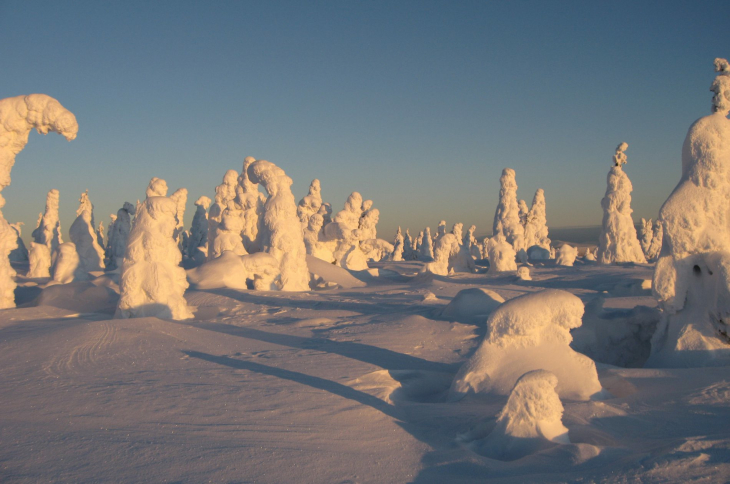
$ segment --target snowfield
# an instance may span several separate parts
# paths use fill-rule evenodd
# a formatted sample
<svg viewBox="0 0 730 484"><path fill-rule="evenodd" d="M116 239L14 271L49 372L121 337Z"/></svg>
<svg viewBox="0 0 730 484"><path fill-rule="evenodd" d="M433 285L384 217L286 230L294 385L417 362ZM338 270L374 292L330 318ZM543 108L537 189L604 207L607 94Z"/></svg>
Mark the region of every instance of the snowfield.
<svg viewBox="0 0 730 484"><path fill-rule="evenodd" d="M210 482L317 483L416 482L727 482L730 478L730 383L726 368L643 369L659 314L650 286L653 264L599 265L579 258L573 267L557 266L554 260L535 262L530 269L531 280L518 280L514 273L459 273L446 277L421 272L425 263L416 261L371 263L368 271L352 272L308 258L309 268L321 278L320 290L297 292L221 289L189 290L184 295L195 317L181 322L156 318L112 319L118 300L118 273L98 274L95 280L39 288L41 280L18 277L17 308L3 310L0 325L0 482ZM518 396L470 393L457 402L446 398L457 372L485 339L488 312L504 301L546 289L556 289L576 295L585 306L581 327L571 329L572 349L594 359L603 393L584 402L548 395L545 420L523 420L520 399L530 402L532 389L521 382ZM532 387L555 388L554 376L543 371ZM455 297L461 290L488 289L483 297ZM441 315L453 300L448 314L458 314L461 323ZM21 275L27 265L14 267Z"/></svg>

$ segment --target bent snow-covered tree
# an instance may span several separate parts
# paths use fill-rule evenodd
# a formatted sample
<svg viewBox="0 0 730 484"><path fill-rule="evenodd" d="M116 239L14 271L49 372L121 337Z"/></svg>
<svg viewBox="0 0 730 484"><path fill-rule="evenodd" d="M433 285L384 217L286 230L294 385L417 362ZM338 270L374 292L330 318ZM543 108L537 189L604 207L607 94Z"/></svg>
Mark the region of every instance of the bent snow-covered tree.
<svg viewBox="0 0 730 484"><path fill-rule="evenodd" d="M0 100L0 192L11 183L10 174L17 155L27 144L30 131L35 128L40 134L55 132L63 136L69 141L75 139L78 131L78 125L74 115L53 98L44 94L29 94L31 95L13 97ZM14 307L14 292L16 285L13 279L15 272L9 263L9 253L17 247L16 233L8 223L0 211L0 309ZM5 206L5 200L0 193L0 209Z"/></svg>
<svg viewBox="0 0 730 484"><path fill-rule="evenodd" d="M625 142L618 145L613 158L614 164L608 174L606 194L601 202L604 212L601 234L599 238L598 257L598 263L605 264L628 262L647 263L640 245L632 217L631 200L632 185L628 177L621 167L627 160L625 152L629 145Z"/></svg>

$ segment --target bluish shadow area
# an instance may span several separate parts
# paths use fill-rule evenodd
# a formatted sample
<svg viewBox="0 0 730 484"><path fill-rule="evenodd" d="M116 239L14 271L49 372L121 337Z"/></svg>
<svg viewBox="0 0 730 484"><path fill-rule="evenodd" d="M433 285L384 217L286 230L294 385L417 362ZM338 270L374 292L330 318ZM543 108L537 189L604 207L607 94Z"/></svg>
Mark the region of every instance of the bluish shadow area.
<svg viewBox="0 0 730 484"><path fill-rule="evenodd" d="M460 365L435 362L377 347L353 342L339 342L321 338L308 338L284 334L266 332L256 329L229 325L221 323L193 323L189 325L198 328L265 342L295 348L321 351L338 355L375 365L387 370L418 370L455 373Z"/></svg>

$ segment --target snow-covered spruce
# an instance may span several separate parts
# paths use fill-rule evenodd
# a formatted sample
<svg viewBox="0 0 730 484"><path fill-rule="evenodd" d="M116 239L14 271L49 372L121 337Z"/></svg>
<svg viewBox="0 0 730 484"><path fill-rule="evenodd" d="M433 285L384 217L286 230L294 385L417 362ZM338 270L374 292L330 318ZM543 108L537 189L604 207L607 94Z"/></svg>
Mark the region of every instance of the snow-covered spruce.
<svg viewBox="0 0 730 484"><path fill-rule="evenodd" d="M546 201L543 189L538 189L534 196L531 208L526 216L524 237L525 239L525 247L529 254L530 249L535 246L540 247L549 251L550 249L551 241L548 236L548 230L546 214Z"/></svg>
<svg viewBox="0 0 730 484"><path fill-rule="evenodd" d="M65 284L76 281L88 279L88 273L81 268L80 260L76 245L72 242L67 242L59 245L58 255L53 266L53 274L52 281L56 283Z"/></svg>
<svg viewBox="0 0 730 484"><path fill-rule="evenodd" d="M404 238L400 227L399 225L396 235L394 239L393 247L394 247L393 251L390 256L390 260L395 261L403 261L404 243Z"/></svg>
<svg viewBox="0 0 730 484"><path fill-rule="evenodd" d="M78 125L74 115L53 98L44 94L29 94L31 95L7 98L0 100L0 192L12 181L10 175L16 156L27 144L30 131L35 128L40 134L55 132L63 136L69 141L75 139L78 131ZM15 272L10 264L9 254L17 248L16 233L8 223L0 211L0 309L15 307L14 292L16 285L14 280ZM0 208L4 208L5 200L0 193Z"/></svg>
<svg viewBox="0 0 730 484"><path fill-rule="evenodd" d="M319 179L314 179L310 185L308 194L301 199L297 207L297 214L303 228L308 227L309 218L313 215L318 213L322 205L321 186Z"/></svg>
<svg viewBox="0 0 730 484"><path fill-rule="evenodd" d="M556 259L556 265L572 267L574 263L578 253L578 249L567 244L563 244L558 251Z"/></svg>
<svg viewBox="0 0 730 484"><path fill-rule="evenodd" d="M13 224L9 224L12 229L16 232L17 236L16 240L17 248L13 250L9 253L9 261L24 262L29 261L29 256L28 251L21 237L21 233L23 222L18 222Z"/></svg>
<svg viewBox="0 0 730 484"><path fill-rule="evenodd" d="M121 268L122 263L126 249L127 243L132 226L132 218L135 214L136 208L134 205L128 202L124 202L123 207L119 209L113 224L110 228L108 238L106 256L105 261L107 270L115 270Z"/></svg>
<svg viewBox="0 0 730 484"><path fill-rule="evenodd" d="M72 224L69 230L69 237L74 244L79 255L79 263L82 270L87 272L104 270L104 252L97 239L94 225L93 208L87 192L82 193L79 202L80 204L77 210L77 217Z"/></svg>
<svg viewBox="0 0 730 484"><path fill-rule="evenodd" d="M324 221L321 214L317 213L310 216L308 220L308 226L304 229L303 234L304 241L307 254L313 256L330 263L335 262L333 252L330 244L326 243L323 237L323 227Z"/></svg>
<svg viewBox="0 0 730 484"><path fill-rule="evenodd" d="M627 160L625 151L628 147L628 143L622 142L616 149L613 159L614 164L608 174L606 194L601 202L604 212L601 235L600 233L597 259L599 263L604 264L631 262L640 263L647 263L640 245L632 217L631 200L632 185L628 177L621 167Z"/></svg>
<svg viewBox="0 0 730 484"><path fill-rule="evenodd" d="M379 210L372 207L372 201L370 201L370 206L365 210L364 210L359 222L360 240L375 239L377 238L377 224L379 221Z"/></svg>
<svg viewBox="0 0 730 484"><path fill-rule="evenodd" d="M173 237L177 222L175 217L177 210L176 202L166 195L168 190L166 182L158 178L152 178L146 191L147 198L140 205L135 216L135 222L130 234L122 266L120 286L120 298L116 317L128 318L154 316L179 320L193 317L183 294L188 286L184 269L179 266L182 256Z"/></svg>
<svg viewBox="0 0 730 484"><path fill-rule="evenodd" d="M652 242L653 236L653 226L652 219L647 220L641 217L641 225L640 244L643 251L647 260L649 259L648 253Z"/></svg>
<svg viewBox="0 0 730 484"><path fill-rule="evenodd" d="M31 234L34 243L45 246L47 250L32 247L31 251L29 255L30 268L28 276L33 278L50 276L50 268L58 250L59 245L63 243L61 234L61 230L59 216L59 200L60 194L57 189L52 189L47 193L45 210L36 229Z"/></svg>
<svg viewBox="0 0 730 484"><path fill-rule="evenodd" d="M217 258L225 252L230 251L240 256L248 254L244 247L241 235L244 228L244 214L242 210L233 209L230 207L223 211L220 221L215 230L215 236L212 238L213 242L208 248L209 254L213 258Z"/></svg>
<svg viewBox="0 0 730 484"><path fill-rule="evenodd" d="M211 199L205 196L200 196L195 203L196 209L190 230L188 240L187 255L190 260L194 261L196 265L200 265L207 259L208 243L208 215L207 210L211 203Z"/></svg>
<svg viewBox="0 0 730 484"><path fill-rule="evenodd" d="M185 230L184 225L184 216L186 204L187 203L188 191L186 188L179 188L169 197L176 202L176 218L177 224L173 236L180 249L183 254L185 249L182 245L182 235Z"/></svg>
<svg viewBox="0 0 730 484"><path fill-rule="evenodd" d="M333 221L324 227L325 240L330 241L336 265L351 270L362 270L367 269L367 257L360 249L359 244L363 237L359 229L363 213L364 203L359 192L353 192L348 198L343 209L335 215Z"/></svg>
<svg viewBox="0 0 730 484"><path fill-rule="evenodd" d="M210 260L221 254L215 254L210 248L215 245L215 237L218 226L221 222L223 212L232 204L237 195L236 191L239 181L239 174L234 170L228 170L224 176L221 184L216 187L215 201L210 208L208 216L208 259Z"/></svg>
<svg viewBox="0 0 730 484"><path fill-rule="evenodd" d="M432 240L431 236L430 227L426 227L422 234L424 235L419 234L421 241L418 250L418 259L425 262L429 262L434 260L434 253Z"/></svg>
<svg viewBox="0 0 730 484"><path fill-rule="evenodd" d="M248 174L248 168L256 161L255 158L249 156L244 159L242 172L238 178L238 187L236 191L236 202L243 211L244 225L242 235L243 245L247 252L252 253L262 251L261 235L259 235L263 222L263 214L266 197L259 191L258 184L251 181Z"/></svg>
<svg viewBox="0 0 730 484"><path fill-rule="evenodd" d="M446 222L445 220L441 220L438 225L437 228L436 233L433 237L433 240L434 244L442 237L446 234Z"/></svg>
<svg viewBox="0 0 730 484"><path fill-rule="evenodd" d="M285 291L304 291L309 290L309 274L306 262L306 251L303 239L302 227L297 216L297 210L295 200L291 190L292 181L281 168L272 163L265 160L257 160L248 167L248 176L251 181L262 185L269 195L264 206L263 221L261 239L264 251L272 255L279 261L280 279L276 282L279 289Z"/></svg>
<svg viewBox="0 0 730 484"><path fill-rule="evenodd" d="M586 400L601 391L595 365L591 359L570 349L572 338L569 330L581 326L584 307L579 298L565 291L549 289L513 298L503 304L493 312L487 323L487 334L483 342L474 354L459 370L451 387L450 394L451 399L458 399L469 392L507 395L519 377L530 370L543 369L555 373L559 380L557 391L562 398Z"/></svg>
<svg viewBox="0 0 730 484"><path fill-rule="evenodd" d="M509 168L504 168L500 180L501 185L498 205L495 213L493 227L493 235L500 233L504 234L505 239L513 248L516 253L525 248L524 233L524 228L520 220L519 207L517 197L517 190L516 175L514 170Z"/></svg>
<svg viewBox="0 0 730 484"><path fill-rule="evenodd" d="M664 312L653 338L648 366L675 367L730 365L730 341L727 322L730 318L730 207L727 202L730 197L730 121L727 117L730 110L730 67L725 59L715 59L715 68L718 74L711 87L713 93L712 114L699 119L689 129L682 148L682 175L678 184L660 210L659 222L663 228L663 241L653 280L653 290Z"/></svg>
<svg viewBox="0 0 730 484"><path fill-rule="evenodd" d="M408 227L404 236L403 243L403 260L409 261L410 260L415 260L417 255L414 246L414 241L409 232Z"/></svg>
<svg viewBox="0 0 730 484"><path fill-rule="evenodd" d="M484 258L484 254L482 252L482 248L475 236L476 226L472 225L467 232L465 236L463 245L467 246L468 250L474 260L480 260Z"/></svg>
<svg viewBox="0 0 730 484"><path fill-rule="evenodd" d="M538 369L526 373L517 380L504 407L498 415L495 427L486 438L472 444L479 454L503 461L512 461L561 444L570 444L568 429L562 424L563 407L556 389L559 382L557 376L549 371Z"/></svg>
<svg viewBox="0 0 730 484"><path fill-rule="evenodd" d="M656 261L658 258L661 252L663 236L663 226L661 221L658 220L654 223L652 240L646 255L647 260L652 261Z"/></svg>
<svg viewBox="0 0 730 484"><path fill-rule="evenodd" d="M487 252L490 265L489 270L490 273L513 271L517 271L516 254L512 245L508 243L504 234L499 230L492 238L488 239L487 246Z"/></svg>

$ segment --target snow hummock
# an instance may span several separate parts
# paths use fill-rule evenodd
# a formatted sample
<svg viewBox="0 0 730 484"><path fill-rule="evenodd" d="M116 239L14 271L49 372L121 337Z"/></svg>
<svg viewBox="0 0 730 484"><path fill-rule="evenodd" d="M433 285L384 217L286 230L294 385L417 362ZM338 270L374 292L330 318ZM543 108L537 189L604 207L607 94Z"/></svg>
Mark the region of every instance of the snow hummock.
<svg viewBox="0 0 730 484"><path fill-rule="evenodd" d="M562 423L564 408L556 391L558 384L558 377L553 373L540 368L523 374L515 384L504 407L498 415L495 428L486 438L471 445L478 448L478 453L497 460L512 461L560 444L570 444L568 430Z"/></svg>
<svg viewBox="0 0 730 484"><path fill-rule="evenodd" d="M556 265L563 266L567 266L572 267L577 257L578 253L578 249L568 244L563 244L558 250L556 261Z"/></svg>
<svg viewBox="0 0 730 484"><path fill-rule="evenodd" d="M264 205L263 222L261 229L261 240L264 251L274 256L279 261L280 278L276 283L280 290L287 291L309 291L309 275L306 263L306 249L304 243L301 223L297 216L297 210L294 197L291 191L292 179L285 174L284 170L272 163L265 160L257 160L248 167L248 176L251 181L262 185L269 195Z"/></svg>
<svg viewBox="0 0 730 484"><path fill-rule="evenodd" d="M452 399L457 399L471 392L507 395L520 376L530 370L543 369L555 373L559 380L557 390L562 399L587 400L602 390L594 362L589 358L571 349L569 345L572 340L570 330L581 326L584 308L580 298L563 290L548 289L539 292L522 295L508 301L495 310L487 321L487 334L483 342L471 358L465 362L455 377L450 391Z"/></svg>
<svg viewBox="0 0 730 484"><path fill-rule="evenodd" d="M598 262L602 264L621 263L625 262L646 263L645 257L640 245L632 217L631 198L632 185L622 166L628 161L625 151L628 147L628 143L622 142L616 149L613 159L614 164L608 174L606 194L601 202L604 212L597 257Z"/></svg>
<svg viewBox="0 0 730 484"><path fill-rule="evenodd" d="M449 303L441 312L441 317L444 319L466 323L484 325L489 315L503 303L504 299L498 294L491 290L483 288L469 288L459 291Z"/></svg>
<svg viewBox="0 0 730 484"><path fill-rule="evenodd" d="M82 270L86 272L99 271L104 269L104 251L98 242L94 225L93 208L87 192L82 193L79 200L80 204L77 210L77 217L72 224L69 230L69 237L74 244L79 255L79 263Z"/></svg>
<svg viewBox="0 0 730 484"><path fill-rule="evenodd" d="M652 341L652 352L647 364L651 366L701 366L730 364L730 346L726 321L730 312L730 222L730 208L727 201L730 197L730 121L727 117L730 107L730 71L725 60L716 58L715 67L719 73L711 87L714 93L712 114L699 119L689 129L682 148L682 175L678 184L660 209L659 222L663 228L663 244L655 270L652 288L665 312Z"/></svg>
<svg viewBox="0 0 730 484"><path fill-rule="evenodd" d="M48 192L46 200L45 210L40 220L37 228L33 231L31 235L33 239L32 244L39 244L44 246L48 249L46 250L31 246L31 251L29 255L30 270L27 276L32 278L43 277L49 277L49 271L53 261L57 253L59 245L63 243L59 215L59 200L60 194L57 189L53 189Z"/></svg>
<svg viewBox="0 0 730 484"><path fill-rule="evenodd" d="M78 130L78 125L74 114L67 110L55 99L44 94L30 94L30 95L7 98L0 100L0 192L12 182L10 175L16 156L27 144L30 131L35 128L41 135L53 131L63 136L69 141L75 140ZM17 246L17 236L0 211L0 309L15 307L15 292L16 284L13 278L16 274L9 261L9 255ZM0 193L0 210L5 206L5 200Z"/></svg>
<svg viewBox="0 0 730 484"><path fill-rule="evenodd" d="M123 318L131 318L151 316L180 320L190 318L194 315L183 296L188 285L184 269L179 265L182 259L182 255L173 237L177 222L176 218L177 208L176 201L166 196L168 188L164 180L154 177L150 182L146 192L147 197L137 209L134 225L130 233L121 272L120 295L117 316Z"/></svg>
<svg viewBox="0 0 730 484"><path fill-rule="evenodd" d="M509 168L504 168L500 180L500 186L499 201L495 213L493 227L493 236L501 233L504 235L506 242L512 246L515 252L519 252L522 249L526 249L524 237L524 228L520 219L520 211L517 198L517 191L516 174L514 170Z"/></svg>

